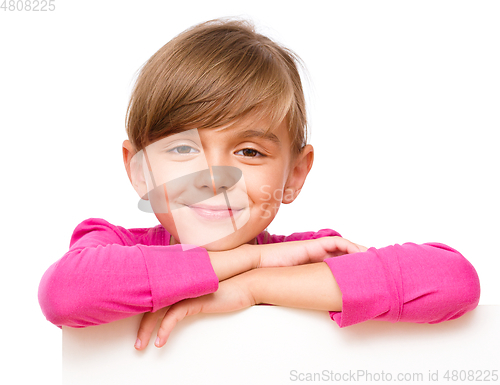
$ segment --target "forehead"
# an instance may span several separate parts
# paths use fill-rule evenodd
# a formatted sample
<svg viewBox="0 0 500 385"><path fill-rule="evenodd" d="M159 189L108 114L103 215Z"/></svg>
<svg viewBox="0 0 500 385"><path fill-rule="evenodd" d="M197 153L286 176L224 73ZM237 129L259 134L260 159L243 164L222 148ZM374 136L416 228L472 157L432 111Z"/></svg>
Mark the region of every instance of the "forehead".
<svg viewBox="0 0 500 385"><path fill-rule="evenodd" d="M213 131L217 132L224 133L224 136L230 140L245 140L260 139L275 145L281 149L283 146L283 136L278 129L270 130L263 128L258 127L248 128L227 130Z"/></svg>
<svg viewBox="0 0 500 385"><path fill-rule="evenodd" d="M287 119L285 119L279 124L273 126L269 119L260 117L259 114L247 116L243 118L235 119L229 123L218 127L187 127L184 129L179 129L158 139L146 146L152 149L167 143L171 143L174 140L183 138L192 140L196 143L201 144L200 140L207 140L206 144L214 141L231 142L250 140L248 141L257 140L262 143L267 144L278 149L281 152L291 147L291 142Z"/></svg>
<svg viewBox="0 0 500 385"><path fill-rule="evenodd" d="M226 126L215 128L201 129L202 131L209 130L215 133L220 133L224 136L230 139L261 139L269 142L277 146L281 149L285 146L289 146L288 126L285 119L278 125L273 127L267 119L253 119L250 117L245 119L236 121Z"/></svg>

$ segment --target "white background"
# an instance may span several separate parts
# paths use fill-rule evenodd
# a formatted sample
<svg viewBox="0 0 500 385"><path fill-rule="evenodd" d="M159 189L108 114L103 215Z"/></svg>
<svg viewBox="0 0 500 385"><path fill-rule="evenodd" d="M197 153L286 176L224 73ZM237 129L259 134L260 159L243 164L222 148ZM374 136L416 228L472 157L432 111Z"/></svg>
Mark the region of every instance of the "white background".
<svg viewBox="0 0 500 385"><path fill-rule="evenodd" d="M10 357L2 372L4 379L14 375L19 384L47 379L57 385L61 375L61 330L46 321L37 302L37 288L43 272L67 251L72 230L87 217L99 217L126 228L156 226L156 218L137 209L138 197L129 182L122 163L121 144L126 137L123 123L135 72L158 49L177 34L196 23L221 16L245 16L255 21L259 30L293 49L305 61L311 82L307 85L311 128L310 142L315 146L315 164L300 196L292 205L283 206L268 231L278 234L333 228L352 241L374 248L405 242L442 242L462 252L477 269L482 283L481 304L499 304L499 209L500 55L500 4L495 1L353 1L254 1L239 6L233 1L192 1L183 3L167 1L55 1L55 12L0 11L0 123L2 143L2 263L0 273L2 311L3 351Z"/></svg>

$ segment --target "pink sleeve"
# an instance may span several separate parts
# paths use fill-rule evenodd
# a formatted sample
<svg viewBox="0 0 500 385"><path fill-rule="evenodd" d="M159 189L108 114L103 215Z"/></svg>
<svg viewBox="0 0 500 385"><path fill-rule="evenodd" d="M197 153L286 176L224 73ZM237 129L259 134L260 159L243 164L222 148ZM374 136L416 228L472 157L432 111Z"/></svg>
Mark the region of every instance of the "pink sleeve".
<svg viewBox="0 0 500 385"><path fill-rule="evenodd" d="M322 229L316 232L312 231L304 232L298 232L287 236L281 235L271 235L266 231L259 234L258 239L259 244L265 244L274 243L295 241L316 239L328 236L341 236L337 231L330 229Z"/></svg>
<svg viewBox="0 0 500 385"><path fill-rule="evenodd" d="M379 249L371 248L367 251L333 258L325 260L332 272L341 290L343 307L341 312L330 312L330 317L343 327L372 319L394 322L436 323L457 318L476 307L479 301L480 289L478 276L473 266L457 251L441 243L427 243L420 245L412 243L404 243Z"/></svg>
<svg viewBox="0 0 500 385"><path fill-rule="evenodd" d="M186 298L196 297L214 292L218 289L218 279L213 270L207 251L202 248L195 248L183 252L180 245L163 246L134 243L134 234L100 219L90 219L81 223L74 231L69 251L46 271L40 283L38 295L40 305L44 314L48 320L58 326L82 327L106 323L148 311L154 311Z"/></svg>

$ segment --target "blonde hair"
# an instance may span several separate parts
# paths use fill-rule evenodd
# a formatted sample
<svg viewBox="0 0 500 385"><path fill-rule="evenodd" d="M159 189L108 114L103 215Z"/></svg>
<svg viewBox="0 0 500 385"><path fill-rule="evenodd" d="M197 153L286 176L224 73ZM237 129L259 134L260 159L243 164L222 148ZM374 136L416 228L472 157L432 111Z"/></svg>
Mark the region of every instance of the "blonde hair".
<svg viewBox="0 0 500 385"><path fill-rule="evenodd" d="M228 126L251 114L257 118L268 118L270 123L268 130L278 126L286 117L292 144L291 152L293 156L297 155L306 143L307 137L305 101L298 66L302 64L300 58L291 51L255 31L254 27L249 21L218 19L199 24L181 33L157 51L143 66L136 81L127 110L126 128L129 139L137 152L151 143L166 136L194 128L212 128Z"/></svg>

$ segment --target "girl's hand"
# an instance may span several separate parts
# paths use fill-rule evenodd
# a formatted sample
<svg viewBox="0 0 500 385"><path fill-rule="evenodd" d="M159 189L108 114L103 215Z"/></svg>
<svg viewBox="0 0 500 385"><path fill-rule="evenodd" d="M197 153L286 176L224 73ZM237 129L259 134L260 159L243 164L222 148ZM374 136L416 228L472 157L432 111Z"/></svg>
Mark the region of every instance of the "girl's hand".
<svg viewBox="0 0 500 385"><path fill-rule="evenodd" d="M322 262L326 258L347 254L366 251L366 247L355 244L344 238L336 236L329 236L311 240L285 242L279 243L259 245L244 244L234 249L223 251L207 251L215 273L220 281L227 279L250 270L260 267L280 267L293 266L318 262Z"/></svg>
<svg viewBox="0 0 500 385"><path fill-rule="evenodd" d="M245 273L219 283L219 288L217 292L196 298L182 300L168 307L161 309L154 313L149 312L144 314L138 332L137 340L135 346L137 350L141 350L145 349L149 342L151 335L155 328L159 319L161 319L161 323L155 343L155 347L162 347L166 342L171 332L179 321L188 316L200 313L218 313L235 311L255 305L255 301L249 289L245 279Z"/></svg>
<svg viewBox="0 0 500 385"><path fill-rule="evenodd" d="M252 268L248 268L217 274L221 281L217 292L197 298L187 299L159 310L155 313L149 312L144 314L139 328L135 347L138 351L145 349L157 324L158 320L162 319L155 346L160 347L164 345L170 333L178 322L187 316L202 312L206 313L229 312L255 305L255 300L248 287L247 280L248 274L240 274ZM263 245L243 245L236 249L223 252L217 252L210 254L213 259L215 254L229 253L237 251L245 255L252 255L256 253L258 265L253 267L284 267L321 262L327 258L353 253L367 251L366 247L351 242L343 237L331 236L311 240L287 242ZM238 261L237 257L229 260ZM239 274L231 278L231 274Z"/></svg>
<svg viewBox="0 0 500 385"><path fill-rule="evenodd" d="M292 266L320 262L327 258L348 254L367 251L366 247L354 243L344 238L337 236L329 236L311 240L285 242L253 246L251 247L260 247L260 264L256 267L281 267Z"/></svg>
<svg viewBox="0 0 500 385"><path fill-rule="evenodd" d="M138 350L142 350L146 348L149 343L150 337L154 330L159 319L163 318L171 306L168 306L155 312L148 312L144 313L138 330L137 337L134 347Z"/></svg>

